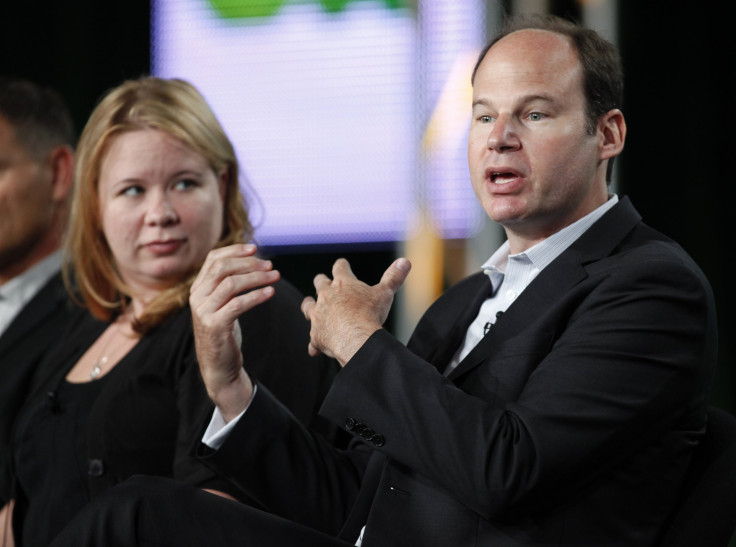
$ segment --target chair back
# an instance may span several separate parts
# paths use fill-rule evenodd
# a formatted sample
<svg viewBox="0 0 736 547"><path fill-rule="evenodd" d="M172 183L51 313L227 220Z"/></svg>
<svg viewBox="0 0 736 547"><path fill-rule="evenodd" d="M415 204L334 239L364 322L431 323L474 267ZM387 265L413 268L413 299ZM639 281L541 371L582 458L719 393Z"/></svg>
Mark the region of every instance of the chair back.
<svg viewBox="0 0 736 547"><path fill-rule="evenodd" d="M695 450L686 477L683 491L672 518L660 544L663 547L727 547L736 529L736 417L725 411L711 406L708 410L708 419L705 433Z"/></svg>

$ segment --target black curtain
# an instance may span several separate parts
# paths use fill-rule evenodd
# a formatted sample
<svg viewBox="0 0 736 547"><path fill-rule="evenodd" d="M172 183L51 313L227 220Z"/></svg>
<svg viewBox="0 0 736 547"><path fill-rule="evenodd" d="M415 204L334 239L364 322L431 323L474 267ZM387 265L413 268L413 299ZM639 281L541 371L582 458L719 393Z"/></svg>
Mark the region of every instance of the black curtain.
<svg viewBox="0 0 736 547"><path fill-rule="evenodd" d="M726 269L736 248L733 224L728 220L734 213L732 201L734 178L730 170L736 148L736 137L731 118L731 107L736 97L733 72L736 65L736 38L725 9L713 3L669 2L664 3L620 1L619 34L626 80L624 109L629 129L625 150L620 159L619 179L621 192L629 195L648 223L678 241L703 268L714 289L719 317L719 364L713 396L714 403L733 412L736 377L733 372L733 340L736 302Z"/></svg>
<svg viewBox="0 0 736 547"><path fill-rule="evenodd" d="M0 75L23 77L55 87L67 101L79 133L96 102L105 91L126 79L146 74L150 71L150 5L148 0L60 0L53 2L34 0L4 0L0 9Z"/></svg>

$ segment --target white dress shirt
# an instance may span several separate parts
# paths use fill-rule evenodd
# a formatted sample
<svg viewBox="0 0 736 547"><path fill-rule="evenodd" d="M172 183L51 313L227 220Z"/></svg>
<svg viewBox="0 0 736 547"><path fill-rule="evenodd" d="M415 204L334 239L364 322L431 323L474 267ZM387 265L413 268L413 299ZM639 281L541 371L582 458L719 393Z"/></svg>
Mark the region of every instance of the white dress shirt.
<svg viewBox="0 0 736 547"><path fill-rule="evenodd" d="M606 212L618 202L618 197L614 194L602 205L587 215L523 252L513 255L509 255L509 244L507 240L482 266L484 273L489 276L492 286L492 294L482 305L476 318L471 324L466 334L464 341L445 370L445 375L449 374L472 350L494 324L499 316L505 311L541 271L563 252Z"/></svg>

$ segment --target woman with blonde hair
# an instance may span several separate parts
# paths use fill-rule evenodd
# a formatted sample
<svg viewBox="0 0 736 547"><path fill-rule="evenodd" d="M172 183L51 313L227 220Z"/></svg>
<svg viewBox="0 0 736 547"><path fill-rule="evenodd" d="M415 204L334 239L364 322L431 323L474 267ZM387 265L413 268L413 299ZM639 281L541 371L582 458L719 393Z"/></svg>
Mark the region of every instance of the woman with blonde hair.
<svg viewBox="0 0 736 547"><path fill-rule="evenodd" d="M308 357L309 326L300 312L301 295L274 271L270 262L258 258L252 242L253 231L239 187L239 168L233 146L201 94L188 82L147 77L124 83L107 94L93 112L80 138L70 227L66 238L65 271L68 286L82 307L61 342L46 358L34 391L17 420L13 441L14 490L13 533L25 546L44 545L95 495L134 474L170 476L204 489L252 503L241 492L189 456L203 415L212 409L198 370L188 299L191 284L210 251L229 246L249 261L250 269L241 279L246 292L272 286L267 301L240 316L244 368L306 424L316 425L330 438L335 431L315 415L338 367L334 360Z"/></svg>

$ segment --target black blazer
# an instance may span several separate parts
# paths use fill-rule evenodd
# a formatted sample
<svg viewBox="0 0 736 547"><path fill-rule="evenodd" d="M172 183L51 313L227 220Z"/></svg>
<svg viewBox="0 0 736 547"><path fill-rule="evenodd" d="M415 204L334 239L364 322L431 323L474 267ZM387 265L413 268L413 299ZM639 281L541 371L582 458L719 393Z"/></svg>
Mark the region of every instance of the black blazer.
<svg viewBox="0 0 736 547"><path fill-rule="evenodd" d="M61 279L61 274L57 272L41 289L16 317L0 338L0 506L9 500L9 445L12 425L18 411L31 387L33 377L43 356L51 344L58 340L65 329L74 307L67 294Z"/></svg>
<svg viewBox="0 0 736 547"><path fill-rule="evenodd" d="M245 488L272 511L353 542L366 524L363 547L434 546L602 545L653 546L673 505L693 449L703 432L716 355L716 325L713 295L702 272L678 245L643 224L628 200L624 198L534 279L478 345L447 378L441 374L490 289L488 277L477 273L446 292L424 315L406 348L383 330L374 334L337 376L320 412L358 435L346 452L335 453L288 419L268 392L258 393L244 417L218 452L199 451L202 458ZM259 459L258 447L269 444L270 459Z"/></svg>

